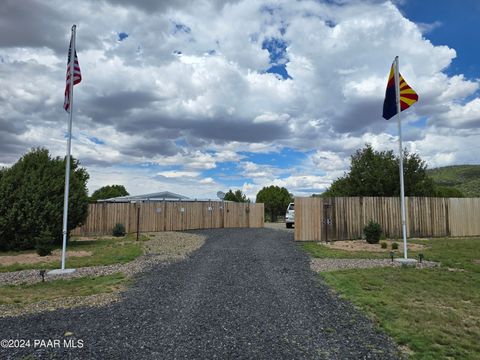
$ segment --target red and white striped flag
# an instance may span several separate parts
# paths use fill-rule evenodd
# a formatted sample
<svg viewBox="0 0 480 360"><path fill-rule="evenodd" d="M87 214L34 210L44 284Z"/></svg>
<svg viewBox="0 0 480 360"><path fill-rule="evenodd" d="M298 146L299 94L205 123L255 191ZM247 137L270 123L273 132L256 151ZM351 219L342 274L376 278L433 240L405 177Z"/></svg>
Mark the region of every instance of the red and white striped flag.
<svg viewBox="0 0 480 360"><path fill-rule="evenodd" d="M75 85L81 82L82 79L78 59L75 48L72 49L72 40L71 38L68 54L67 72L66 77L66 84L64 102L64 109L68 112L70 112L70 77L72 72L70 68L71 62L71 57L72 51L74 54L73 79L73 84Z"/></svg>

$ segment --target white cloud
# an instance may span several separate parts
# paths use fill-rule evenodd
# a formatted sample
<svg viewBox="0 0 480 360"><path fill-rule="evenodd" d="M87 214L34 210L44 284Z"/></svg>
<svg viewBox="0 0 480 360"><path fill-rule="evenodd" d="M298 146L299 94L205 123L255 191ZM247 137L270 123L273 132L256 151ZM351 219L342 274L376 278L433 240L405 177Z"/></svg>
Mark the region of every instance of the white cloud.
<svg viewBox="0 0 480 360"><path fill-rule="evenodd" d="M179 171L173 170L169 171L163 171L156 174L167 178L181 178L185 177L194 178L198 177L200 174L199 172L187 171Z"/></svg>
<svg viewBox="0 0 480 360"><path fill-rule="evenodd" d="M435 21L431 23L426 23L418 22L416 23L420 31L425 34L429 33L443 25L442 22L438 21Z"/></svg>
<svg viewBox="0 0 480 360"><path fill-rule="evenodd" d="M325 171L339 170L345 169L349 166L349 162L347 158L343 157L336 153L329 151L317 151L312 155L311 159L314 166Z"/></svg>
<svg viewBox="0 0 480 360"><path fill-rule="evenodd" d="M436 119L440 121L439 125L443 125L447 127L458 128L478 128L480 124L480 98L476 98L463 105L455 104L451 104L449 111L439 115Z"/></svg>
<svg viewBox="0 0 480 360"><path fill-rule="evenodd" d="M331 2L278 0L273 3L253 0L185 2L168 3L143 1L128 5L123 1L86 1L78 5L74 20L63 1L39 1L32 5L41 17L34 16L21 4L12 3L6 8L8 19L0 28L8 37L0 36L0 114L0 163L10 165L32 146L46 146L57 156L64 155L67 114L62 110L68 30L73 20L78 24L78 53L84 81L75 88L73 154L81 160L91 174L90 189L118 181L129 185L133 192L142 193L163 189L188 194L213 194L223 186L215 173L221 163L233 162L239 166L227 175L249 178L242 186L250 197L264 185L282 184L294 192L325 187L348 168L349 156L368 141L378 150L396 149L396 123L382 120L381 110L387 76L393 56L400 55L401 74L420 95L420 101L404 114L405 146L418 152L432 165L476 162L471 149L478 149L478 135L475 131L480 123L479 81L460 74L449 76L445 71L457 55L454 49L444 46L435 46L426 38L427 26L409 21L392 2L347 2L341 5ZM279 154L286 147L307 153L307 158L287 169L269 165L259 165L245 154ZM265 72L270 66L269 52L262 46L273 38L285 43L285 55L275 63L284 63L291 78L284 80L277 75ZM29 29L45 29L30 38L23 33L26 18ZM429 123L419 130L411 126L420 117ZM127 32L128 38L118 42L118 32ZM141 168L150 163L153 169ZM127 165L129 175L122 174Z"/></svg>

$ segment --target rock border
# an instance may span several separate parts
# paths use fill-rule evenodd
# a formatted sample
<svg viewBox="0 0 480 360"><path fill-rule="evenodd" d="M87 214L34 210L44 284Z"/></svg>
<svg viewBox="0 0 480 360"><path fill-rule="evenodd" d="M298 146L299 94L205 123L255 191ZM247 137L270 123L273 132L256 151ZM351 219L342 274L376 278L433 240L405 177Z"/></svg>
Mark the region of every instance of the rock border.
<svg viewBox="0 0 480 360"><path fill-rule="evenodd" d="M310 264L311 269L315 272L320 272L335 271L349 269L362 269L378 267L399 267L402 265L397 261L392 261L389 259L341 259L319 258L312 258ZM423 261L422 263L418 262L416 268L420 269L425 268L432 268L439 267L440 263L429 261Z"/></svg>

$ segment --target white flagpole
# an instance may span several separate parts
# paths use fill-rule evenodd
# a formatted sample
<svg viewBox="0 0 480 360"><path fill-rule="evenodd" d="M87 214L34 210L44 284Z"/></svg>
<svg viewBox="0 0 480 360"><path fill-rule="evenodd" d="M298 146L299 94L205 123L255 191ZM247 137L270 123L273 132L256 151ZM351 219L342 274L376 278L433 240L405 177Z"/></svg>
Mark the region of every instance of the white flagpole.
<svg viewBox="0 0 480 360"><path fill-rule="evenodd" d="M397 109L398 129L399 137L399 157L400 187L401 209L402 231L404 247L404 259L408 259L407 252L407 246L406 223L406 211L405 206L404 183L403 156L402 135L400 114L401 110L400 99L399 61L399 57L397 55L395 58L394 72L395 84L396 101Z"/></svg>
<svg viewBox="0 0 480 360"><path fill-rule="evenodd" d="M63 239L62 250L61 269L65 270L66 245L67 241L68 211L69 191L70 169L71 142L72 132L73 106L74 71L75 53L75 45L76 25L72 26L70 57L69 70L70 74L69 115L68 135L67 142L66 168L65 179L64 203L63 220Z"/></svg>

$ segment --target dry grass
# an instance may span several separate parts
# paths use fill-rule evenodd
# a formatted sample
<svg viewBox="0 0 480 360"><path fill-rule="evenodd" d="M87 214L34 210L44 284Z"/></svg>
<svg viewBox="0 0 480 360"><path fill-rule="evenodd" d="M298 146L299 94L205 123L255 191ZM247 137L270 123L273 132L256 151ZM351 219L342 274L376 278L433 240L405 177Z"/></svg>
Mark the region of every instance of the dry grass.
<svg viewBox="0 0 480 360"><path fill-rule="evenodd" d="M10 255L0 256L0 266L7 266L15 264L31 264L46 263L54 261L60 262L62 250L58 249L53 251L51 255L45 256L40 256L36 253L21 253L17 255ZM89 251L69 251L68 254L69 257L81 257L90 256L93 254Z"/></svg>

